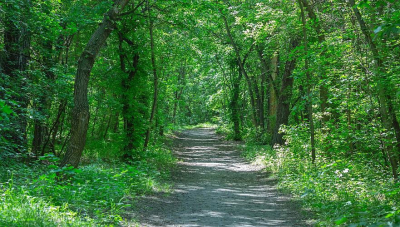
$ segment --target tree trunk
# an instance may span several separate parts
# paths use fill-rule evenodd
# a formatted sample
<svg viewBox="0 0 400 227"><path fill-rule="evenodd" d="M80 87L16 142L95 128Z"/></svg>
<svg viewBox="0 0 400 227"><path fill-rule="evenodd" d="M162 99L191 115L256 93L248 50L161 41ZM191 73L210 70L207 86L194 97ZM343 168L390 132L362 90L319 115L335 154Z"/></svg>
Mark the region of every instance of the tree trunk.
<svg viewBox="0 0 400 227"><path fill-rule="evenodd" d="M175 91L175 98L173 110L172 121L175 126L176 122L176 115L178 107L179 102L183 93L185 82L186 66L181 66L178 77L178 85L180 88L180 90L179 91Z"/></svg>
<svg viewBox="0 0 400 227"><path fill-rule="evenodd" d="M60 123L60 119L66 108L67 102L66 100L62 100L59 106L57 115L53 125L49 131L47 135L47 137L41 149L41 155L43 155L45 154L47 145L51 142L50 146L50 150L53 151L54 151L54 147L55 139L57 133L58 127Z"/></svg>
<svg viewBox="0 0 400 227"><path fill-rule="evenodd" d="M4 64L4 72L10 79L11 87L5 87L6 90L11 89L14 93L11 98L11 100L15 100L18 105L19 106L13 110L17 115L11 125L11 130L8 135L5 135L5 138L15 145L14 151L19 152L25 152L27 145L26 131L27 123L26 110L30 101L25 92L27 85L28 77L25 71L26 71L30 54L31 35L29 29L24 21L29 17L31 0L24 0L20 3L11 4L5 4L4 39L4 49L7 54ZM5 95L2 91L0 99L5 99ZM23 15L18 17L19 13ZM23 9L20 13L19 9Z"/></svg>
<svg viewBox="0 0 400 227"><path fill-rule="evenodd" d="M325 41L325 37L324 32L323 32L319 21L316 14L311 6L307 1L308 0L300 0L299 4L302 3L302 4L305 8L305 9L308 13L308 15L311 19L313 21L312 25L313 25L318 35L318 40L321 45ZM328 107L329 107L328 102L328 96L329 92L326 83L322 82L324 83L320 86L320 95L321 105L320 103L321 112L323 116L322 120L325 122L328 121L329 116L325 113ZM321 79L326 79L325 76L326 78L325 66L322 66L322 75ZM324 50L321 54L324 58L325 52L325 51Z"/></svg>
<svg viewBox="0 0 400 227"><path fill-rule="evenodd" d="M315 149L315 142L314 138L315 134L314 129L313 112L312 105L313 105L312 94L311 90L312 84L311 76L309 70L308 49L308 42L306 26L306 21L304 13L303 3L299 0L298 1L298 3L300 7L301 11L301 15L303 27L303 39L304 43L305 61L305 67L307 86L307 108L308 116L310 127L310 133L311 151L312 163L315 163L316 156Z"/></svg>
<svg viewBox="0 0 400 227"><path fill-rule="evenodd" d="M255 99L256 109L257 123L256 128L261 127L262 130L263 128L263 127L262 123L261 123L263 119L262 114L263 116L263 109L262 105L263 105L261 97L261 94L258 85L257 80L254 76L253 78L253 82L252 83L254 87Z"/></svg>
<svg viewBox="0 0 400 227"><path fill-rule="evenodd" d="M99 116L99 114L98 113L102 105L102 101L104 100L105 95L105 91L104 89L100 89L96 92L99 93L101 92L100 97L97 98L97 104L96 108L94 112L94 119L92 121L91 129L91 133L90 133L92 138L94 138L94 134L96 127Z"/></svg>
<svg viewBox="0 0 400 227"><path fill-rule="evenodd" d="M260 120L260 124L262 131L263 134L265 130L265 101L266 83L266 75L268 72L267 70L264 74L262 71L261 76L260 93L259 108ZM262 54L261 57L263 57Z"/></svg>
<svg viewBox="0 0 400 227"><path fill-rule="evenodd" d="M149 21L149 25L151 53L151 59L153 74L153 88L154 86L153 101L152 108L147 131L144 146L144 148L147 148L150 138L150 133L152 125L152 122L154 118L157 107L158 89L158 79L156 63L155 54L154 42L153 29L153 21L151 17L150 7L149 4L149 0L147 0L147 6Z"/></svg>
<svg viewBox="0 0 400 227"><path fill-rule="evenodd" d="M290 112L290 100L292 95L293 83L294 80L292 76L292 73L296 65L296 60L294 57L293 59L286 61L285 68L282 79L282 83L279 96L277 110L277 119L276 124L274 130L272 141L272 146L276 144L282 145L284 142L283 138L283 134L278 132L282 124L287 126ZM290 43L291 50L295 49L299 43L298 38L293 38Z"/></svg>
<svg viewBox="0 0 400 227"><path fill-rule="evenodd" d="M271 60L271 74L270 83L269 110L269 122L268 127L270 131L271 134L273 134L273 130L275 129L277 112L278 101L277 92L274 85L278 75L278 54L274 54L274 55Z"/></svg>
<svg viewBox="0 0 400 227"><path fill-rule="evenodd" d="M112 113L110 113L109 118L107 122L107 123L103 136L103 140L106 140L109 128L110 128L111 121L112 119L112 115L113 117Z"/></svg>
<svg viewBox="0 0 400 227"><path fill-rule="evenodd" d="M386 144L388 151L389 160L391 164L392 168L392 174L394 179L397 180L398 178L397 168L398 168L398 159L400 148L399 140L400 142L400 129L398 121L395 113L393 108L392 99L390 92L390 88L392 87L391 81L389 81L384 71L383 66L384 66L383 61L377 48L371 37L370 32L360 12L356 6L354 0L348 0L349 5L352 9L356 17L358 22L367 42L372 53L375 61L376 70L377 70L376 74L378 85L377 83L378 96L381 103L380 107L381 119L385 128L387 132L392 132L394 128L396 138L390 138L389 133L387 133L389 138L387 138L390 142ZM396 139L396 145L394 148L391 142L392 139Z"/></svg>
<svg viewBox="0 0 400 227"><path fill-rule="evenodd" d="M42 149L44 138L46 131L46 127L44 123L40 120L36 119L34 121L34 130L32 144L32 153L37 157L39 156ZM39 113L43 113L44 108L43 107L40 103L37 103L36 109ZM40 99L40 100L44 101L41 99Z"/></svg>
<svg viewBox="0 0 400 227"><path fill-rule="evenodd" d="M249 76L248 75L246 70L245 70L243 61L238 48L235 42L231 33L231 31L226 18L222 13L220 10L220 12L222 17L224 21L225 28L231 44L234 49L237 59L239 67L245 77L246 81L247 81L250 99L250 101L252 108L253 123L257 128L258 126L258 120L256 108L256 104L252 87L252 84Z"/></svg>
<svg viewBox="0 0 400 227"><path fill-rule="evenodd" d="M44 144L43 144L46 134L49 129L49 125L44 121L35 119L34 124L34 137L32 143L32 153L37 154L43 150L42 155L45 150ZM38 112L48 119L54 92L46 83L45 92L39 94L38 102L34 104L36 107ZM54 83L56 77L51 69L54 65L54 61L53 58L55 54L53 50L53 46L51 41L47 41L44 47L46 53L43 59L44 64L45 68L45 76L48 83Z"/></svg>
<svg viewBox="0 0 400 227"><path fill-rule="evenodd" d="M125 141L124 150L125 154L125 158L133 158L131 153L134 148L134 144L135 138L134 139L135 127L134 122L135 118L134 114L134 110L132 107L131 100L129 99L129 95L132 91L133 80L138 70L138 66L140 57L136 51L131 51L134 53L132 58L131 69L128 70L125 63L125 60L127 57L123 50L122 45L124 41L128 43L133 49L136 49L136 45L130 40L124 37L124 36L120 31L119 36L119 48L120 66L122 71L128 74L127 78L126 78L121 81L122 93L121 97L122 111L122 116L124 121Z"/></svg>
<svg viewBox="0 0 400 227"><path fill-rule="evenodd" d="M74 106L71 117L71 135L65 155L60 165L62 166L69 165L76 167L78 167L86 141L86 138L89 120L89 106L87 97L90 74L94 64L97 55L106 41L108 37L115 28L115 20L130 0L117 0L110 10L105 14L102 22L93 34L90 39L79 59L77 72L75 80L74 91Z"/></svg>
<svg viewBox="0 0 400 227"><path fill-rule="evenodd" d="M268 113L269 118L267 128L270 132L272 134L274 128L276 115L277 99L277 89L275 85L275 82L277 75L278 58L277 54L273 54L271 61L271 66L269 67L266 60L264 58L262 49L258 45L257 49L258 55L261 65L262 72L261 81L261 99L260 122L262 129L265 129L265 116L264 109L266 97L265 96L265 92L267 92L266 83L266 78L268 75L269 85L269 92L270 92L268 105L269 109L269 115Z"/></svg>
<svg viewBox="0 0 400 227"><path fill-rule="evenodd" d="M242 73L241 70L238 71L239 75L237 78L234 78L232 92L232 96L230 104L231 115L231 119L234 125L234 137L233 139L237 141L241 140L240 125L239 104L240 86L240 82L242 77Z"/></svg>
<svg viewBox="0 0 400 227"><path fill-rule="evenodd" d="M112 131L113 133L117 133L119 128L119 122L120 124L119 117L119 112L116 112L114 116L114 117L113 121L114 120L112 128Z"/></svg>

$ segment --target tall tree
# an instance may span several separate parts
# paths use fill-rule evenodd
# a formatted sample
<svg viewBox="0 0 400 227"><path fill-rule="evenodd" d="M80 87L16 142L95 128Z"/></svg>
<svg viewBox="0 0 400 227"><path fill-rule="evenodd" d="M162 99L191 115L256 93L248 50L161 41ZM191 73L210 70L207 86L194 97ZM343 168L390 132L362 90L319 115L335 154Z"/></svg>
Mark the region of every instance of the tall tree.
<svg viewBox="0 0 400 227"><path fill-rule="evenodd" d="M384 65L383 60L379 52L377 47L372 38L369 30L359 10L355 4L355 0L349 0L348 3L352 9L367 43L368 43L370 50L372 53L375 61L377 86L378 93L379 99L381 103L380 107L381 119L385 128L388 132L391 132L394 130L395 134L395 138L390 138L390 133L389 133L387 138L390 142L386 143L389 155L389 159L392 167L392 174L394 179L398 179L398 159L400 152L400 128L394 108L392 99L391 91L393 86L390 79L384 71ZM393 146L391 140L396 140L394 148Z"/></svg>
<svg viewBox="0 0 400 227"><path fill-rule="evenodd" d="M78 62L78 67L75 79L74 92L74 106L71 117L71 136L66 153L61 163L61 167L68 164L77 167L79 164L80 160L85 145L90 113L89 112L89 106L87 97L88 91L88 83L90 78L90 74L94 64L97 55L115 27L115 22L129 1L130 0L116 0L111 9L105 14L102 22L93 34L81 55Z"/></svg>
<svg viewBox="0 0 400 227"><path fill-rule="evenodd" d="M5 61L3 63L2 67L5 77L2 78L3 83L6 84L5 90L11 90L11 100L16 102L15 110L16 116L11 125L11 127L5 138L14 144L14 151L26 151L27 147L26 128L27 130L27 108L29 104L28 92L28 85L29 77L26 71L28 68L28 63L30 56L31 36L31 32L28 21L29 21L31 10L30 12L31 0L24 0L18 2L10 1L5 3L4 16L4 49L6 53ZM6 99L4 91L0 91L0 99Z"/></svg>
<svg viewBox="0 0 400 227"><path fill-rule="evenodd" d="M148 145L150 138L150 134L153 121L156 111L157 107L158 95L158 80L157 69L155 52L154 39L153 29L154 29L153 21L151 13L151 9L150 7L149 0L147 0L147 8L148 14L150 39L151 57L151 61L153 76L153 90L154 88L153 95L153 99L150 118L148 128L146 132L146 135L144 145L145 149Z"/></svg>
<svg viewBox="0 0 400 227"><path fill-rule="evenodd" d="M252 110L253 122L256 128L259 126L259 116L257 113L257 105L254 94L252 85L251 80L245 68L244 64L246 60L246 59L241 56L239 48L234 39L227 18L223 13L221 9L220 13L223 20L227 36L228 36L229 41L233 48L236 56L238 65L247 82L250 99L251 107L252 105ZM254 46L252 45L248 52L249 54L252 50ZM256 90L256 94L258 94L258 90Z"/></svg>
<svg viewBox="0 0 400 227"><path fill-rule="evenodd" d="M306 76L307 86L307 108L308 116L310 127L310 135L311 149L312 163L315 163L316 156L315 151L315 134L314 127L313 112L312 105L313 105L311 88L312 86L312 81L311 76L309 70L308 46L307 30L307 26L304 10L303 3L299 0L298 1L298 3L300 7L303 27L303 41L304 45L305 61L305 66L304 68Z"/></svg>
<svg viewBox="0 0 400 227"><path fill-rule="evenodd" d="M296 64L296 57L292 57L285 62L285 68L282 77L282 81L280 89L277 110L277 117L273 135L271 145L279 144L281 145L285 143L284 142L283 137L283 133L279 132L281 125L287 125L288 123L290 111L290 104L292 95L293 85L294 77L293 79L292 73L295 68ZM291 38L289 50L292 51L299 45L299 38L297 37Z"/></svg>
<svg viewBox="0 0 400 227"><path fill-rule="evenodd" d="M321 22L314 10L307 0L300 0L299 4L303 4L302 5L308 13L309 18L313 21L312 25L313 25L316 31L318 36L318 40L320 47L320 48L324 48L322 44L326 41L325 34L321 26ZM321 68L322 66L321 74L322 74L321 78L322 82L320 86L320 95L321 105L320 103L321 112L323 115L323 121L327 121L329 117L329 116L326 112L326 111L329 106L328 100L329 90L326 83L325 84L326 78L326 72L325 67L327 66L322 65ZM324 50L323 49L322 54L325 58L326 56L326 51Z"/></svg>

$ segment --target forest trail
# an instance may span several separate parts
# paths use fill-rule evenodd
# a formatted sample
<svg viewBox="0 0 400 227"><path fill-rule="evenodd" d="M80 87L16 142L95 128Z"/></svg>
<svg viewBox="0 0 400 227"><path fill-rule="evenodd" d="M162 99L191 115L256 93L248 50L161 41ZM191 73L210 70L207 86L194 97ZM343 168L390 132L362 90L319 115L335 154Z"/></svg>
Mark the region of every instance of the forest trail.
<svg viewBox="0 0 400 227"><path fill-rule="evenodd" d="M201 128L181 132L174 141L175 153L180 161L176 170L173 174L174 187L170 196L159 195L144 197L138 202L136 214L141 226L183 226L187 227L202 226L288 226L308 226L301 219L300 210L290 202L288 197L277 192L275 181L268 178L261 166L255 166L245 162L241 157L235 143L224 141L211 128Z"/></svg>

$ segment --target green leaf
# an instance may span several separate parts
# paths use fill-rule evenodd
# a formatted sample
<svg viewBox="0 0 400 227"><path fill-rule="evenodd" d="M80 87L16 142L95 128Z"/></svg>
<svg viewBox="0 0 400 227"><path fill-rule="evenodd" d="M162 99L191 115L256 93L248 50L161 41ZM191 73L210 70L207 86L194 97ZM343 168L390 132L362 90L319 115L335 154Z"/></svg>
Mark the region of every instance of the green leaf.
<svg viewBox="0 0 400 227"><path fill-rule="evenodd" d="M2 109L2 110L5 114L9 115L14 112L12 110L9 106L5 105L4 105Z"/></svg>
<svg viewBox="0 0 400 227"><path fill-rule="evenodd" d="M76 167L73 171L76 173L81 173L84 172L80 169L76 169Z"/></svg>
<svg viewBox="0 0 400 227"><path fill-rule="evenodd" d="M371 8L370 3L369 1L365 0L361 2L357 5L361 8L365 8L363 7L367 8Z"/></svg>
<svg viewBox="0 0 400 227"><path fill-rule="evenodd" d="M335 223L336 225L340 225L346 222L347 220L347 218L346 217L342 217L342 218L336 220Z"/></svg>
<svg viewBox="0 0 400 227"><path fill-rule="evenodd" d="M390 213L386 215L385 218L389 218L393 216L394 214L395 213Z"/></svg>

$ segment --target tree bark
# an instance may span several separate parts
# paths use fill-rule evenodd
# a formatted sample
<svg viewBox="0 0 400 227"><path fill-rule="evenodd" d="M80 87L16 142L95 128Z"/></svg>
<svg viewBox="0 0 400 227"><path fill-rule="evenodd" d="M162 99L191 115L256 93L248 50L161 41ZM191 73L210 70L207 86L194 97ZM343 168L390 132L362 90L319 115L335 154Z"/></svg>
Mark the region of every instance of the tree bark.
<svg viewBox="0 0 400 227"><path fill-rule="evenodd" d="M261 65L262 72L261 79L261 104L262 106L260 112L260 123L263 130L267 126L267 130L270 130L271 135L274 128L276 114L277 98L277 90L275 84L275 82L277 75L278 55L274 54L271 59L271 66L269 67L266 60L263 55L262 49L258 45L257 49L258 55ZM269 125L265 126L265 106L269 108L268 114L269 118L267 122ZM265 105L266 99L265 94L269 89L270 94L268 100L269 101L268 105ZM266 81L268 76L269 88L267 91Z"/></svg>
<svg viewBox="0 0 400 227"><path fill-rule="evenodd" d="M132 107L131 100L129 99L129 95L132 91L132 87L134 78L138 70L138 66L140 57L138 53L135 51L136 45L130 40L124 37L122 33L119 33L119 48L120 66L122 71L128 74L127 78L122 79L121 83L122 91L121 99L122 107L122 114L124 122L125 140L124 150L125 154L125 158L131 158L131 153L134 148L134 144L135 138L134 139L135 127L134 122L135 118L134 114L134 110ZM124 41L128 43L133 49L132 53L134 53L132 58L131 69L127 70L125 60L127 57L124 52L122 45Z"/></svg>
<svg viewBox="0 0 400 227"><path fill-rule="evenodd" d="M245 77L246 81L247 81L250 99L251 107L252 105L253 122L256 128L257 126L258 128L258 120L256 108L256 104L252 87L252 84L250 78L247 73L247 72L244 67L244 64L240 55L240 52L238 47L235 42L231 33L231 31L226 18L222 13L220 10L220 12L222 17L224 21L225 28L229 39L232 46L234 48L235 54L238 60L238 64L240 69Z"/></svg>
<svg viewBox="0 0 400 227"><path fill-rule="evenodd" d="M24 21L30 16L30 0L24 0L15 5L10 3L6 4L4 10L5 14L4 29L4 48L6 53L6 57L3 68L4 73L10 78L10 87L5 87L6 91L8 89L15 91L10 100L15 100L19 106L13 110L17 115L12 122L10 131L5 136L5 138L15 145L14 152L25 152L27 147L26 129L27 123L26 110L29 104L29 100L25 91L27 85L28 77L26 73L30 56L31 34L29 29ZM5 99L5 92L0 92L0 99ZM19 13L23 15L18 17ZM19 9L23 9L20 13Z"/></svg>
<svg viewBox="0 0 400 227"><path fill-rule="evenodd" d="M239 75L238 77L233 79L232 97L231 100L230 105L231 115L231 119L234 125L234 137L233 139L237 141L241 140L240 125L239 105L240 86L240 82L242 78L242 74L243 75L241 70L238 71Z"/></svg>
<svg viewBox="0 0 400 227"><path fill-rule="evenodd" d="M149 0L147 0L147 6L149 21L150 44L151 48L151 59L153 75L153 86L154 90L153 95L153 100L150 118L145 140L144 147L145 148L147 148L150 138L150 133L153 121L157 107L158 89L158 79L156 62L155 55L154 41L153 30L153 21L151 17L150 7L149 4Z"/></svg>
<svg viewBox="0 0 400 227"><path fill-rule="evenodd" d="M266 87L266 75L268 72L269 71L265 71L264 74L262 71L261 76L260 93L259 108L260 120L260 124L262 131L263 134L264 132L266 127L265 126L265 103L266 97L265 99ZM259 57L263 58L262 53L261 51L261 56Z"/></svg>
<svg viewBox="0 0 400 227"><path fill-rule="evenodd" d="M278 54L276 54L272 57L271 62L271 72L270 83L269 110L269 121L268 127L270 131L271 135L272 134L276 124L276 117L277 113L278 99L277 90L274 85L278 75Z"/></svg>
<svg viewBox="0 0 400 227"><path fill-rule="evenodd" d="M74 91L74 106L71 117L71 135L65 155L60 165L62 166L69 165L76 167L78 167L86 141L86 138L89 120L89 106L87 97L88 91L88 86L90 75L92 69L97 55L113 30L114 30L115 26L114 22L130 0L117 0L110 10L105 14L102 22L93 34L90 39L79 59L77 72L75 80Z"/></svg>
<svg viewBox="0 0 400 227"><path fill-rule="evenodd" d="M354 0L348 0L349 5L352 9L356 17L366 41L369 45L370 50L372 53L375 61L375 65L377 72L377 84L378 96L381 103L380 107L381 119L385 128L388 132L395 132L395 138L388 138L389 140L396 139L396 145L394 149L390 142L386 144L388 151L389 160L391 164L392 168L392 174L394 179L397 180L398 178L398 174L397 170L398 166L398 159L400 148L399 140L400 142L400 126L393 108L392 99L390 92L390 88L392 87L391 82L387 77L385 73L383 68L384 64L379 52L372 38L369 30L360 12L356 6Z"/></svg>
<svg viewBox="0 0 400 227"><path fill-rule="evenodd" d="M311 151L312 163L315 163L316 156L315 147L315 141L314 137L315 135L314 128L313 113L312 104L313 106L312 94L311 90L312 84L311 76L309 70L308 49L308 42L306 26L306 22L303 5L301 1L297 0L301 10L301 15L303 27L303 39L304 43L305 61L305 67L307 86L307 109L310 127L310 133Z"/></svg>
<svg viewBox="0 0 400 227"><path fill-rule="evenodd" d="M178 76L178 85L180 88L180 90L175 91L175 95L174 93L175 99L174 104L172 117L172 121L175 126L176 122L176 115L178 107L179 102L183 93L185 83L186 67L187 66L181 66Z"/></svg>
<svg viewBox="0 0 400 227"><path fill-rule="evenodd" d="M57 55L53 49L53 45L51 41L47 41L44 45L44 49L46 52L43 58L43 61L45 68L46 85L45 90L47 92L42 92L39 96L38 101L34 104L36 107L38 112L46 118L48 118L49 112L50 110L54 92L47 83L54 83L56 77L51 69L54 65L54 57L57 57ZM38 155L40 151L42 156L47 148L44 145L45 136L49 129L49 125L45 121L41 120L35 119L34 124L34 137L32 143L32 153Z"/></svg>
<svg viewBox="0 0 400 227"><path fill-rule="evenodd" d="M112 113L110 113L109 118L107 122L105 130L103 136L103 140L106 140L108 133L108 131L110 127L111 121L113 116Z"/></svg>
<svg viewBox="0 0 400 227"><path fill-rule="evenodd" d="M321 45L325 40L326 39L324 33L318 20L317 16L314 11L310 4L309 4L307 0L300 0L299 4L301 3L305 8L305 9L308 13L308 15L311 19L313 21L312 25L313 25L318 35L318 40ZM323 118L321 119L325 122L328 121L328 116L329 115L325 114L327 108L329 107L328 102L328 97L329 93L328 88L324 82L323 83L320 87L320 98L321 102L320 106L322 115L323 113ZM321 66L323 67L322 71L323 70L321 79L325 79L326 75L325 70L325 66ZM326 54L324 50L321 54L322 56Z"/></svg>
<svg viewBox="0 0 400 227"><path fill-rule="evenodd" d="M282 145L284 142L283 138L283 134L278 132L282 124L287 126L290 112L290 100L292 95L293 83L294 80L292 76L292 73L296 65L296 59L295 58L286 61L285 68L282 79L282 84L280 89L280 93L278 101L277 112L277 119L276 124L274 130L272 141L272 146L276 144ZM290 43L291 50L295 49L299 43L298 38L293 38Z"/></svg>
<svg viewBox="0 0 400 227"><path fill-rule="evenodd" d="M253 81L252 83L254 87L255 99L256 106L257 122L257 129L259 126L262 130L264 129L263 126L262 122L263 120L263 104L259 87L258 86L257 79L254 77L252 77Z"/></svg>
<svg viewBox="0 0 400 227"><path fill-rule="evenodd" d="M119 112L116 112L113 118L113 122L112 131L113 133L117 133L119 128L119 122L120 124L119 117Z"/></svg>

